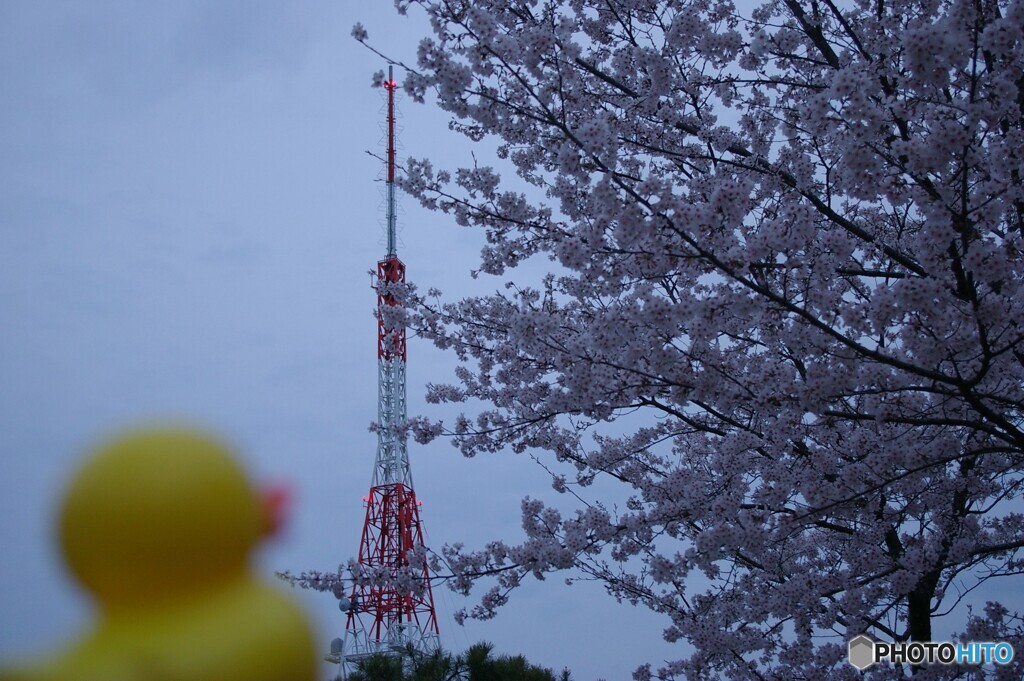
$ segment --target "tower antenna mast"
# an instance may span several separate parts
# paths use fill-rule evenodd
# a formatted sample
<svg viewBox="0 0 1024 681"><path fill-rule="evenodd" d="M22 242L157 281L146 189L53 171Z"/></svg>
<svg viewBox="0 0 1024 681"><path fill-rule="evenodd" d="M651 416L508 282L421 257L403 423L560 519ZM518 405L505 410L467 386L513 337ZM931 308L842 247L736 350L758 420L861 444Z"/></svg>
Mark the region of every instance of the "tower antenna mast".
<svg viewBox="0 0 1024 681"><path fill-rule="evenodd" d="M397 256L397 242L395 191L395 92L397 85L390 64L385 85L387 96L386 216L386 255L377 264L375 288L377 292L378 411L377 450L369 494L364 497L365 517L360 544L358 562L365 572L391 577L381 585L354 580L349 597L339 600L346 617L345 638L334 640L328 660L340 663L342 679L346 678L357 661L373 654L403 655L431 653L439 648L439 633L425 552L419 551L424 545L418 502L413 488L406 437L398 428L406 419L406 331L404 325L389 322L388 307L397 305L394 288L405 283L405 265ZM413 584L413 589L397 589L394 578L401 575Z"/></svg>
<svg viewBox="0 0 1024 681"><path fill-rule="evenodd" d="M396 226L395 175L395 163L396 159L395 142L395 117L394 96L397 85L393 78L393 66L389 65L388 80L385 84L387 91L387 147L386 170L386 221L387 257L392 258L397 255L396 234L397 230Z"/></svg>

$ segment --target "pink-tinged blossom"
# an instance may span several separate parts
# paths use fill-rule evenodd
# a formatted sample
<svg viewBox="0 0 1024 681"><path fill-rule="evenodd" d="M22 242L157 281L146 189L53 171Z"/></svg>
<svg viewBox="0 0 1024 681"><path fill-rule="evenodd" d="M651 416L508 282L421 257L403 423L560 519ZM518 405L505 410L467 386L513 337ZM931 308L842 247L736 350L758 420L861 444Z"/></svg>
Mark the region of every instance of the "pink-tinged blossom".
<svg viewBox="0 0 1024 681"><path fill-rule="evenodd" d="M664 615L666 639L690 644L679 660L638 668L634 679L889 678L912 672L879 665L860 673L845 662L845 640L863 631L880 640L931 639L935 621L965 640L1021 640L1021 618L996 602L964 616L958 598L987 579L1011 579L1024 569L1024 521L1017 508L1024 465L1024 8L1022 0L774 1L755 6L723 0L477 0L473 3L419 0L398 5L427 12L436 34L420 43L418 68L403 80L413 100L433 96L468 140L499 139L496 164L438 171L429 160L409 160L401 183L408 193L485 237L477 272L510 282L493 295L457 300L399 285L385 323L406 324L461 360L450 385L430 385L429 402L467 404L465 413L443 424L416 417L401 427L421 441L447 436L467 457L486 452L528 453L548 469L564 504L526 498L521 509L523 536L478 547L446 546L442 562L454 590L467 594L486 581L485 593L461 617L491 618L525 580L560 572L601 581L612 596ZM534 282L517 267L537 254L552 259L552 273ZM961 669L918 669L921 679L954 676ZM534 189L523 194L505 181L512 172ZM309 584L330 587L330 576L309 575ZM1001 673L1021 677L1023 657Z"/></svg>

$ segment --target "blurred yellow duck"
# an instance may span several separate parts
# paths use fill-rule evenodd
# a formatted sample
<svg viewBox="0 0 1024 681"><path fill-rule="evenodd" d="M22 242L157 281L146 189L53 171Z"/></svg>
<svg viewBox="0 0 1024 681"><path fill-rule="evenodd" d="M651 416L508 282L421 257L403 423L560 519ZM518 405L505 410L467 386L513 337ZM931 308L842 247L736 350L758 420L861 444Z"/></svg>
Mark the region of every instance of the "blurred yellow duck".
<svg viewBox="0 0 1024 681"><path fill-rule="evenodd" d="M190 430L159 428L133 432L118 438L96 451L72 480L60 511L59 535L66 561L76 578L96 598L100 611L99 624L68 649L50 656L35 666L0 671L0 681L305 681L314 679L316 664L313 634L304 615L293 601L249 572L249 554L262 537L276 529L281 495L258 495L225 447L210 436Z"/></svg>

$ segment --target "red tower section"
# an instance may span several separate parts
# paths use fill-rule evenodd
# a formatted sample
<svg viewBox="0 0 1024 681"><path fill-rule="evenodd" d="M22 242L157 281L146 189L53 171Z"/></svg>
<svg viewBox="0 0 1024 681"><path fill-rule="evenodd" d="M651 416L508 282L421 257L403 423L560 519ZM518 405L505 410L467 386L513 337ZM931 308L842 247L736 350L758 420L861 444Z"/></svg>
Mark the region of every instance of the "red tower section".
<svg viewBox="0 0 1024 681"><path fill-rule="evenodd" d="M435 649L438 629L426 561L411 559L411 552L424 543L415 492L401 483L372 486L366 502L366 516L360 547L359 564L371 569L383 568L394 575L404 572L409 576L409 582L401 591L392 585L355 587L350 600L353 604L348 615L347 630L357 634L363 629L370 649L400 652L407 646L425 653Z"/></svg>
<svg viewBox="0 0 1024 681"><path fill-rule="evenodd" d="M388 285L405 284L405 264L396 256L392 255L377 263L377 284L385 284L384 288L378 288L378 310L383 311L385 306L393 306L397 304L394 294L389 291L385 292ZM378 314L378 361L389 361L394 358L406 362L406 336L404 328L394 329L388 329L383 314Z"/></svg>

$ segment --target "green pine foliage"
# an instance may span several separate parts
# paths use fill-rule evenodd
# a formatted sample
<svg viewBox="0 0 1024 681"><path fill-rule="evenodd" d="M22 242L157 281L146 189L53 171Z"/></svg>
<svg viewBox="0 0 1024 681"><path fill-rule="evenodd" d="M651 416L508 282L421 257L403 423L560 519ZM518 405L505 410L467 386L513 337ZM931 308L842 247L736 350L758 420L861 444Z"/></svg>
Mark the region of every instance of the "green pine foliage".
<svg viewBox="0 0 1024 681"><path fill-rule="evenodd" d="M440 650L428 656L418 655L395 656L382 654L367 657L359 662L356 669L349 677L349 681L571 681L571 673L565 668L557 677L551 669L531 664L523 655L507 656L493 656L493 644L482 642L470 647L464 654L456 655Z"/></svg>

